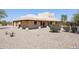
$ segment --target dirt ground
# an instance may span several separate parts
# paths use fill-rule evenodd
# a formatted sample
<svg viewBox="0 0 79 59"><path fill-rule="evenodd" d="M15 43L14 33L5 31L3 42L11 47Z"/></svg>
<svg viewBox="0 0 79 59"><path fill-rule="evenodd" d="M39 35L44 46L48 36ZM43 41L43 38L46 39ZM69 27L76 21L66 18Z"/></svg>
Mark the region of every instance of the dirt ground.
<svg viewBox="0 0 79 59"><path fill-rule="evenodd" d="M68 48L69 50L69 48L74 49L75 48L79 48L79 34L77 34L66 32L57 33L49 32L50 31L49 28L36 29L30 30L25 30L14 28L9 28L7 29L0 29L0 48L3 49L9 49L7 48L12 49L64 49ZM14 37L10 37L10 33L13 32L14 32ZM8 31L8 35L5 34L6 31Z"/></svg>

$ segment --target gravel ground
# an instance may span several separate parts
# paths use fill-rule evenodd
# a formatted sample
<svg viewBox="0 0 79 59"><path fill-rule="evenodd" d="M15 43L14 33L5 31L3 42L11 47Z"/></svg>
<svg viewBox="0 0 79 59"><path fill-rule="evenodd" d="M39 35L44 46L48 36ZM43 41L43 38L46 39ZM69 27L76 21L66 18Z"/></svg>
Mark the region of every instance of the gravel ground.
<svg viewBox="0 0 79 59"><path fill-rule="evenodd" d="M13 28L10 28L6 29L0 29L0 48L3 49L9 49L7 48L12 49L67 49L65 48L70 49L74 49L79 48L79 34L70 33L66 32L58 33L49 32L49 28L36 29L30 30L25 30ZM14 37L10 37L10 33L13 32L14 32L15 36ZM6 31L8 31L8 35L5 34Z"/></svg>

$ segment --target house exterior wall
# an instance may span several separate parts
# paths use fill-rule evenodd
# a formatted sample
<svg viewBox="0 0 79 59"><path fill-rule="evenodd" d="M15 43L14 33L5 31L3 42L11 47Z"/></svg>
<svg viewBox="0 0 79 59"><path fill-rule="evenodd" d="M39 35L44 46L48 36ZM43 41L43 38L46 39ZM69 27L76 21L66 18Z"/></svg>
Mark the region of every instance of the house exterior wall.
<svg viewBox="0 0 79 59"><path fill-rule="evenodd" d="M52 21L52 25L54 25L58 26L62 25L61 21Z"/></svg>
<svg viewBox="0 0 79 59"><path fill-rule="evenodd" d="M36 21L37 23L38 24L34 24L35 21L29 21L28 24L28 28L38 28L40 25L40 27L44 27L48 26L48 21ZM42 22L42 26L41 23ZM44 26L43 24L44 22Z"/></svg>
<svg viewBox="0 0 79 59"><path fill-rule="evenodd" d="M23 27L27 27L29 23L29 21L27 21L23 20L22 22L21 20L21 26Z"/></svg>
<svg viewBox="0 0 79 59"><path fill-rule="evenodd" d="M38 28L40 25L39 21L37 21L36 20L37 24L34 24L35 21L29 21L28 26L28 28Z"/></svg>
<svg viewBox="0 0 79 59"><path fill-rule="evenodd" d="M35 20L23 20L19 21L15 21L13 22L13 26L19 26L19 24L23 27L30 28L30 29L34 28L45 27L49 25L49 24L54 25L60 26L62 24L61 21L37 21L36 20L37 24L34 24ZM67 23L67 25L69 24L71 23Z"/></svg>
<svg viewBox="0 0 79 59"><path fill-rule="evenodd" d="M17 26L17 22L13 22L13 26Z"/></svg>
<svg viewBox="0 0 79 59"><path fill-rule="evenodd" d="M49 21L36 21L30 20L31 21L25 20L21 20L23 21L16 21L18 22L14 21L13 24L15 26L19 26L19 23L22 27L26 27L27 29L27 27L31 29L32 28L38 28L40 25L40 27L44 27L48 26ZM34 22L37 22L35 25ZM40 23L42 22L42 24Z"/></svg>
<svg viewBox="0 0 79 59"><path fill-rule="evenodd" d="M17 22L13 22L13 26L17 26L22 23L19 21L15 21Z"/></svg>

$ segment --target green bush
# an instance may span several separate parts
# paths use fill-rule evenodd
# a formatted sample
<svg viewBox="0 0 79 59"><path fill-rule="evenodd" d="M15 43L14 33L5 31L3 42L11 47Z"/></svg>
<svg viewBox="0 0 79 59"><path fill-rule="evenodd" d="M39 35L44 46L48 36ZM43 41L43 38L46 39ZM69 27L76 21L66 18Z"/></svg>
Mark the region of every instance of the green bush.
<svg viewBox="0 0 79 59"><path fill-rule="evenodd" d="M50 30L53 32L59 32L60 28L59 26L54 26L56 25L52 26L54 25L50 26Z"/></svg>
<svg viewBox="0 0 79 59"><path fill-rule="evenodd" d="M7 22L5 20L1 20L3 21L0 21L0 24L4 25L3 26L7 25Z"/></svg>
<svg viewBox="0 0 79 59"><path fill-rule="evenodd" d="M68 32L70 31L70 27L63 27L67 33Z"/></svg>

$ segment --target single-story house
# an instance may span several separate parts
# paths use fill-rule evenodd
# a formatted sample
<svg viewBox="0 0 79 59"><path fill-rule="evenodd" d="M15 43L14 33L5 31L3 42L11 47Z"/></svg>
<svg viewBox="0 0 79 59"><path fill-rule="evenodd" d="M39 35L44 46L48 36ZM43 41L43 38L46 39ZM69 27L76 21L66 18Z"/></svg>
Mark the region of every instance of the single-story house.
<svg viewBox="0 0 79 59"><path fill-rule="evenodd" d="M48 26L48 25L53 23L51 22L53 22L57 19L54 17L55 16L50 13L46 12L47 13L42 13L37 15L29 14L30 15L21 16L21 17L14 20L13 22L13 26L17 26L21 25L21 27L29 28L33 28L44 27Z"/></svg>

